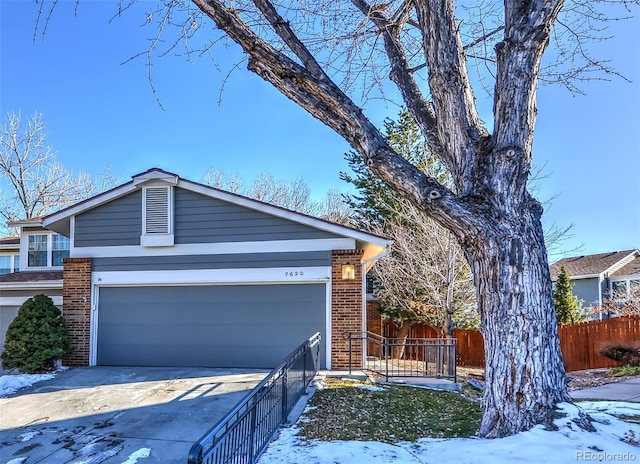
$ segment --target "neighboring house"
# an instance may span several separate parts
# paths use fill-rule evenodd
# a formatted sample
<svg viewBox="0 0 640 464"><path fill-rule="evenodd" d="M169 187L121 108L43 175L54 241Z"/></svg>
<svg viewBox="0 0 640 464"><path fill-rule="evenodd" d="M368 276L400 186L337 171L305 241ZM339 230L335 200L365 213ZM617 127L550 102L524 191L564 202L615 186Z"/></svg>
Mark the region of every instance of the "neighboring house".
<svg viewBox="0 0 640 464"><path fill-rule="evenodd" d="M27 262L32 266L30 272L19 272L21 265L20 255L27 256L27 252L21 253L21 237L0 238L0 352L3 350L6 330L17 313L19 307L26 299L39 293L45 293L52 298L55 304L62 306L62 262L56 269L52 266L34 266L34 260L41 256L41 252L35 251L31 253L31 262ZM53 234L40 228L38 234L31 234L25 235L25 243L33 242L39 236L47 238ZM68 246L65 254L68 256Z"/></svg>
<svg viewBox="0 0 640 464"><path fill-rule="evenodd" d="M51 296L61 307L72 338L74 351L66 361L66 365L198 366L271 368L278 364L287 354L316 331L322 334L321 364L327 368L345 368L348 361L348 345L341 335L346 331L362 331L366 322L364 275L377 259L387 253L390 240L183 179L174 174L155 168L132 177L132 181L60 211L35 220L17 221L10 225L20 228L20 272L0 276L0 306L3 333L23 300L40 291Z"/></svg>
<svg viewBox="0 0 640 464"><path fill-rule="evenodd" d="M10 237L0 238L0 275L2 275L18 271L20 266L20 236L16 237Z"/></svg>
<svg viewBox="0 0 640 464"><path fill-rule="evenodd" d="M581 301L584 307L599 307L612 291L628 290L633 286L640 285L640 250L627 250L617 252L605 253L566 258L560 260L550 266L552 281L556 280L563 266L566 270L573 284L573 293Z"/></svg>

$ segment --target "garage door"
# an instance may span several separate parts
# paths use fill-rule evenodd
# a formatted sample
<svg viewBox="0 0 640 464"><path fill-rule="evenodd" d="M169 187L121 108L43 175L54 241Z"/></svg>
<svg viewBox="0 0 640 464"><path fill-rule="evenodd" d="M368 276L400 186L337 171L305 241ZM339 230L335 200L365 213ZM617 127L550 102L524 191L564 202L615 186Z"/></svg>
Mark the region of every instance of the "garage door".
<svg viewBox="0 0 640 464"><path fill-rule="evenodd" d="M102 287L99 292L97 343L97 365L237 367L273 368L301 343L315 332L322 333L321 362L324 367L326 311L326 284L275 284L267 285L184 286L166 287Z"/></svg>

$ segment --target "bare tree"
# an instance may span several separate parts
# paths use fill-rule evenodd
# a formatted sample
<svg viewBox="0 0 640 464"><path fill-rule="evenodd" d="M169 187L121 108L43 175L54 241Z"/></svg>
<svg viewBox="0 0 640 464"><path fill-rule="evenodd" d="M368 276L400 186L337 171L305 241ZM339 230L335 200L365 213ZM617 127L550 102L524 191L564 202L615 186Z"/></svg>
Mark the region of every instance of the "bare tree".
<svg viewBox="0 0 640 464"><path fill-rule="evenodd" d="M611 314L617 316L640 316L640 286L636 283L634 281L629 290L615 291L611 292L603 302L601 308L598 308L600 313Z"/></svg>
<svg viewBox="0 0 640 464"><path fill-rule="evenodd" d="M90 196L95 192L111 188L117 181L117 177L113 176L107 166L102 177L92 179L85 171L76 175L57 163L55 154L47 142L46 126L42 119L42 115L38 113L24 122L20 113L8 112L7 121L0 131L0 173L1 203L0 214L5 221L37 217L63 207Z"/></svg>
<svg viewBox="0 0 640 464"><path fill-rule="evenodd" d="M394 241L391 255L375 264L375 275L380 285L375 285L374 292L383 307L387 316L400 324L399 337L405 337L412 323L425 323L438 328L442 336L451 336L453 328L453 316L457 311L476 308L475 291L470 270L463 253L454 236L407 201L398 206L402 209L381 224L373 225L372 232L387 236Z"/></svg>
<svg viewBox="0 0 640 464"><path fill-rule="evenodd" d="M260 173L251 184L246 184L245 180L237 173L226 174L211 166L203 177L203 181L208 185L246 196L271 204L305 214L311 215L334 222L348 225L350 220L349 207L341 200L341 194L333 190L329 190L323 200L317 201L312 198L310 186L300 177L289 180L280 179L268 173Z"/></svg>
<svg viewBox="0 0 640 464"><path fill-rule="evenodd" d="M468 2L465 6L491 12L483 19L461 11L452 0L398 0L370 4L365 0L339 1L195 0L191 2L166 0L147 17L159 22L158 34L146 56L151 58L167 25L177 24L189 44L208 16L223 34L241 47L246 56L248 69L276 87L283 94L340 134L377 174L456 237L472 269L482 319L487 365L481 435L495 437L510 435L551 419L557 402L569 401L558 337L541 216L543 208L527 189L536 116L536 91L540 76L542 56L549 44L573 44L562 56L561 63L578 63L558 76L566 82L595 69L608 70L585 54L584 38L576 29L588 30L597 16L592 2L566 3L566 17L559 19L565 0L552 0ZM384 89L388 79L392 80L431 148L451 174L455 188L449 189L411 164L396 153L356 102L359 88L365 99L373 87ZM476 59L488 70L482 74L493 82L493 118L489 127L480 119L469 72L470 66L479 69ZM133 2L120 2L123 10ZM209 43L214 45L220 37L212 37ZM565 43L560 33L567 31Z"/></svg>
<svg viewBox="0 0 640 464"><path fill-rule="evenodd" d="M327 191L325 198L319 203L319 217L326 220L336 223L351 227L355 226L353 216L354 214L352 210L345 200L344 195L338 191L332 188Z"/></svg>
<svg viewBox="0 0 640 464"><path fill-rule="evenodd" d="M203 177L203 182L209 186L228 191L232 193L241 193L243 190L243 181L240 175L236 173L230 174L226 174L214 167L209 167Z"/></svg>

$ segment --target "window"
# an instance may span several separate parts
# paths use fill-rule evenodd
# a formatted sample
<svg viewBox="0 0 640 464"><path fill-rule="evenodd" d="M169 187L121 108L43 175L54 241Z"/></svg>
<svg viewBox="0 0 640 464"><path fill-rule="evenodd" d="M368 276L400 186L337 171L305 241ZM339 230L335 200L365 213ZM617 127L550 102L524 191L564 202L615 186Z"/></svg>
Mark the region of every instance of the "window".
<svg viewBox="0 0 640 464"><path fill-rule="evenodd" d="M636 291L640 290L640 280L631 280L630 283L630 287L631 291Z"/></svg>
<svg viewBox="0 0 640 464"><path fill-rule="evenodd" d="M47 266L47 256L48 234L40 234L38 235L28 235L28 267L43 267Z"/></svg>
<svg viewBox="0 0 640 464"><path fill-rule="evenodd" d="M62 259L69 257L69 239L66 237L57 234L52 236L52 266L63 266Z"/></svg>
<svg viewBox="0 0 640 464"><path fill-rule="evenodd" d="M62 260L69 256L69 239L63 236L56 234L30 234L28 237L27 260L27 267L32 268L43 267L62 266Z"/></svg>
<svg viewBox="0 0 640 464"><path fill-rule="evenodd" d="M1 256L0 257L0 275L11 273L13 268L13 256L11 255L3 255Z"/></svg>

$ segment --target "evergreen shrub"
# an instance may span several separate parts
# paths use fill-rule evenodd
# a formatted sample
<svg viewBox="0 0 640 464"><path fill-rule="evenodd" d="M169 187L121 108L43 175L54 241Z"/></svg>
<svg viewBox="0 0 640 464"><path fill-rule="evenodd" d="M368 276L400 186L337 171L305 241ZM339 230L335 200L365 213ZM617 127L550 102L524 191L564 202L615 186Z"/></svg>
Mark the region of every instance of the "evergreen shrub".
<svg viewBox="0 0 640 464"><path fill-rule="evenodd" d="M19 309L18 314L8 327L5 340L4 348L1 357L4 369L17 369L23 373L34 373L55 369L55 361L65 356L70 352L70 339L60 309L56 307L51 299L45 295L39 294L25 301Z"/></svg>

